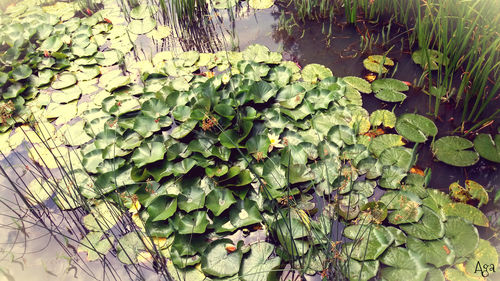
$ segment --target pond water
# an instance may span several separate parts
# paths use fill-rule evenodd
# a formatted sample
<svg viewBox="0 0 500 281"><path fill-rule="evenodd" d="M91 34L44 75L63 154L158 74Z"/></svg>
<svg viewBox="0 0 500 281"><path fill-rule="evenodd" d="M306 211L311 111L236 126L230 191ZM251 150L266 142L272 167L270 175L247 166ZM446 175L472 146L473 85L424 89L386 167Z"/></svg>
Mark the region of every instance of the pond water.
<svg viewBox="0 0 500 281"><path fill-rule="evenodd" d="M243 4L234 22L229 21L227 15L223 15L223 27L215 31L221 44L212 48L223 49L243 49L252 44L258 43L266 46L272 51L284 51L284 57L301 65L316 63L322 64L330 68L335 76L362 76L366 73L361 62L366 56L360 53L360 33L354 27L340 24L333 27L332 37L327 48L322 24L315 22L305 23L304 32L296 32L290 36L284 30L278 30L281 9L275 6L269 9L257 11L250 9ZM48 230L25 209L11 209L11 206L3 205L0 209L0 270L7 271L9 275L0 276L0 280L89 280L90 276L97 280L130 280L128 270L118 262L111 262L114 273L106 272L100 263L75 262L83 267L79 268L69 261L79 255L70 247L61 247ZM465 179L477 181L488 189L498 190L500 186L500 165L482 159L473 166L465 168L453 167L434 160L428 143L419 147L417 166L423 169L428 168L432 169L431 187L443 190L447 190L450 183L457 181L463 183ZM408 112L425 115L429 113L432 103L426 95L416 88L411 88L407 99L403 104L395 106L381 102L370 95L363 95L363 106L370 112L382 108L395 111L396 115ZM421 68L413 63L409 54L393 51L389 56L397 61L398 68L394 78L415 83L422 73ZM440 117L436 122L439 132L437 138L448 135L459 126L460 110L448 103L441 106ZM20 198L13 194L12 188L0 177L0 196L5 203L13 203ZM162 49L152 45L146 39L141 38L147 41L138 42L143 51L136 50L136 54L151 54ZM19 215L13 211L21 212L30 219L31 225L20 226L16 219ZM60 230L67 235L68 222L61 219L55 222ZM145 268L141 271L148 280L155 280L155 276L151 269ZM489 113L500 106L500 100L496 99L490 107ZM493 212L495 206L491 203L485 207L486 212ZM382 49L376 47L372 53L382 53ZM186 49L198 49L193 45L188 47L179 44ZM19 155L26 155L26 151L18 151ZM30 182L30 176L26 174L25 181ZM17 161L14 166L22 166L21 162ZM489 127L480 132L489 132ZM11 155L10 161L17 160ZM84 255L80 254L80 259L84 260ZM6 164L4 159L0 165ZM54 218L59 218L55 213Z"/></svg>

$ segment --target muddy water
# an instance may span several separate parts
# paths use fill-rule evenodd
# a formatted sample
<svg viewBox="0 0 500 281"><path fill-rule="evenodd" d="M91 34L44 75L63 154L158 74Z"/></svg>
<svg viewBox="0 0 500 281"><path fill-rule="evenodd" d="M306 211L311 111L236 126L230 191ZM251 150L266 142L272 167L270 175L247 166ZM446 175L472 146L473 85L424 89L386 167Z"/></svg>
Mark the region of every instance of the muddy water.
<svg viewBox="0 0 500 281"><path fill-rule="evenodd" d="M118 261L111 264L116 274L111 274L99 262L78 262L79 267L69 260L85 260L85 254L78 254L70 247L65 249L50 235L50 231L43 227L40 222L22 207L12 210L12 205L17 206L18 197L13 194L12 187L7 184L4 179L0 177L0 196L9 206L0 203L0 269L9 275L0 275L0 280L133 280ZM307 23L304 33L289 35L282 31L277 30L280 11L277 7L255 12L242 5L235 22L231 23L226 15L222 30L217 31L221 43L216 49L243 49L252 44L258 43L266 46L273 51L284 51L284 58L296 61L301 65L320 63L330 68L335 76L361 76L366 73L362 65L363 56L359 52L360 35L355 28L341 24L333 27L331 40L327 42L322 32L322 24L313 22ZM483 160L471 167L465 168L453 167L434 160L428 143L419 148L419 158L417 164L420 168L432 168L431 187L445 190L450 183L467 179L475 180L487 188L500 189L500 165ZM432 105L428 97L418 89L412 88L408 94L408 98L402 105L381 103L371 95L363 95L364 107L370 112L382 108L390 110L394 109L396 114L407 112L418 113L424 115L428 114ZM394 77L403 80L413 82L422 74L418 65L413 64L409 55L394 52L392 57L398 62L398 70ZM459 113L453 106L444 104L441 110L440 120L436 120L439 130L438 137L446 135L458 127ZM148 280L155 280L154 274L144 268L144 274ZM19 213L27 219L25 225L18 225ZM62 230L71 225L61 219L59 226ZM153 47L141 42L145 49ZM491 202L486 208L492 210ZM25 182L31 181L28 174ZM5 160L0 165L5 166ZM69 242L70 246L77 244Z"/></svg>

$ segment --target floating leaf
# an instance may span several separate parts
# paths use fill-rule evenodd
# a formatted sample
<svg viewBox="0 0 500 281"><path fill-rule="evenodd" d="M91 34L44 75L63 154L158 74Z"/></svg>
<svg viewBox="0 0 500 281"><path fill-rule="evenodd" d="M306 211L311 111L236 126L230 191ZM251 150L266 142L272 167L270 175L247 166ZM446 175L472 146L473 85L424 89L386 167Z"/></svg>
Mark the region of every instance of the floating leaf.
<svg viewBox="0 0 500 281"><path fill-rule="evenodd" d="M111 248L114 241L114 237L112 236L108 238L101 239L104 233L102 232L89 232L80 242L78 248L78 252L87 252L88 255L87 258L88 261L92 261L97 260L104 257Z"/></svg>
<svg viewBox="0 0 500 281"><path fill-rule="evenodd" d="M471 180L466 180L465 183L466 187L471 198L479 201L478 207L479 209L482 205L486 205L488 203L489 199L488 193L483 186L476 182Z"/></svg>
<svg viewBox="0 0 500 281"><path fill-rule="evenodd" d="M219 216L224 210L228 209L231 205L235 203L236 201L232 193L229 189L225 188L215 188L207 195L206 200L206 207L212 211L215 216Z"/></svg>
<svg viewBox="0 0 500 281"><path fill-rule="evenodd" d="M424 262L432 264L438 268L447 265L453 265L455 258L455 253L451 245L446 238L437 240L427 241L423 241L411 236L407 238L407 248L412 251L418 254L422 257Z"/></svg>
<svg viewBox="0 0 500 281"><path fill-rule="evenodd" d="M241 268L239 273L241 280L246 281L255 281L268 280L273 274L274 269L280 265L281 259L280 257L269 258L273 252L274 247L272 244L265 242L259 242L251 245L250 254L243 259Z"/></svg>
<svg viewBox="0 0 500 281"><path fill-rule="evenodd" d="M490 242L486 240L480 239L478 246L474 252L472 256L467 262L465 266L465 270L469 275L476 276L481 275L483 278L484 276L482 273L485 271L484 265L487 269L491 275L494 272L490 269L497 269L499 260L498 255L496 248L492 246ZM483 267L479 273L477 268L478 264Z"/></svg>
<svg viewBox="0 0 500 281"><path fill-rule="evenodd" d="M255 9L265 9L269 8L274 5L274 0L249 0L249 6Z"/></svg>
<svg viewBox="0 0 500 281"><path fill-rule="evenodd" d="M345 267L341 267L343 271L348 271L348 276L349 280L367 281L375 277L379 269L379 260L371 261L366 261L360 262L356 260L349 258L347 262Z"/></svg>
<svg viewBox="0 0 500 281"><path fill-rule="evenodd" d="M191 234L198 233L198 234L206 232L206 228L209 223L206 211L195 211L187 214L180 213L182 212L177 212L173 221L173 224L179 235L180 234Z"/></svg>
<svg viewBox="0 0 500 281"><path fill-rule="evenodd" d="M392 128L396 125L396 117L394 113L390 111L382 109L381 110L377 110L371 113L370 118L370 122L372 126L380 126L382 123L385 127Z"/></svg>
<svg viewBox="0 0 500 281"><path fill-rule="evenodd" d="M32 73L32 69L27 65L23 64L14 68L11 73L11 77L16 81L22 80L28 78Z"/></svg>
<svg viewBox="0 0 500 281"><path fill-rule="evenodd" d="M135 150L132 156L132 159L137 167L141 167L149 163L152 163L159 160L163 159L164 154L166 153L166 149L163 143L159 142L145 142Z"/></svg>
<svg viewBox="0 0 500 281"><path fill-rule="evenodd" d="M56 80L53 81L51 86L55 89L60 89L68 87L73 85L76 84L77 80L75 75L69 72L63 72L56 77Z"/></svg>
<svg viewBox="0 0 500 281"><path fill-rule="evenodd" d="M318 82L318 80L322 80L328 77L334 76L333 75L331 71L331 70L322 65L318 64L307 64L302 70L302 77L304 81L314 83Z"/></svg>
<svg viewBox="0 0 500 281"><path fill-rule="evenodd" d="M493 162L500 163L500 134L495 134L495 140L493 141L491 134L480 134L475 137L474 142L474 149L478 152L480 156L488 160Z"/></svg>
<svg viewBox="0 0 500 281"><path fill-rule="evenodd" d="M372 92L372 89L370 83L369 83L365 80L361 78L353 76L349 76L341 78L348 84L348 85L359 91L359 92L368 94Z"/></svg>
<svg viewBox="0 0 500 281"><path fill-rule="evenodd" d="M63 46L63 42L60 35L53 35L44 40L40 46L41 51L55 52L59 51L59 49Z"/></svg>
<svg viewBox="0 0 500 281"><path fill-rule="evenodd" d="M233 244L231 240L227 239L220 239L211 243L205 250L202 256L201 267L204 273L212 276L221 277L233 276L239 272L241 262L243 254L240 249L230 253L226 250L226 244Z"/></svg>
<svg viewBox="0 0 500 281"><path fill-rule="evenodd" d="M456 136L445 136L435 141L432 147L433 148L433 152L437 158L441 161L454 166L463 167L474 165L479 159L479 155L474 151L468 149L473 147L473 143L466 139Z"/></svg>
<svg viewBox="0 0 500 281"><path fill-rule="evenodd" d="M399 247L394 248L389 248L380 260L384 264L390 266L381 269L382 279L389 281L409 280L416 281L424 281L429 269L425 264L421 256L410 250Z"/></svg>
<svg viewBox="0 0 500 281"><path fill-rule="evenodd" d="M388 72L388 69L384 66L394 66L394 62L389 58L381 55L373 55L363 60L363 64L366 69L372 72L379 73L379 74Z"/></svg>
<svg viewBox="0 0 500 281"><path fill-rule="evenodd" d="M445 228L446 230L445 235L450 241L451 245L452 245L457 257L462 257L467 256L472 253L476 249L479 242L479 235L477 230L471 223L460 217L449 217L445 224Z"/></svg>
<svg viewBox="0 0 500 281"><path fill-rule="evenodd" d="M430 70L435 70L439 69L440 66L445 66L448 64L449 60L448 58L444 56L444 54L436 50L424 49L420 49L412 53L412 58L415 63L420 65L423 69L427 69L428 64L430 61Z"/></svg>
<svg viewBox="0 0 500 281"><path fill-rule="evenodd" d="M473 206L467 204L461 203L449 203L443 206L443 210L446 216L458 216L468 220L477 225L487 227L489 226L489 221L487 217L478 209Z"/></svg>
<svg viewBox="0 0 500 281"><path fill-rule="evenodd" d="M288 85L281 89L276 98L277 101L280 102L280 105L288 109L292 109L298 106L302 101L304 97L305 93L306 90L299 84L291 84L293 85Z"/></svg>
<svg viewBox="0 0 500 281"><path fill-rule="evenodd" d="M437 135L438 130L435 124L429 119L420 115L416 114L407 113L399 116L397 120L395 128L397 132L408 140L414 142L418 143L425 142L429 136L433 137Z"/></svg>
<svg viewBox="0 0 500 281"><path fill-rule="evenodd" d="M105 202L101 201L95 206L91 208L91 213L83 217L83 222L86 228L92 231L105 231L111 228L116 224L117 224L120 218L121 213L117 207L113 203Z"/></svg>
<svg viewBox="0 0 500 281"><path fill-rule="evenodd" d="M155 19L147 15L144 19L140 20L133 20L129 23L128 28L129 31L135 34L144 34L149 32L155 28L156 24L156 23Z"/></svg>
<svg viewBox="0 0 500 281"><path fill-rule="evenodd" d="M424 212L422 217L418 223L408 224L403 224L399 227L408 234L420 239L425 240L432 240L442 238L445 232L444 225L437 214L432 210L424 206L422 208Z"/></svg>
<svg viewBox="0 0 500 281"><path fill-rule="evenodd" d="M394 134L385 134L383 135L377 136L376 138L372 140L370 144L369 149L375 156L379 157L384 150L391 147L403 146L405 144L402 140L402 136Z"/></svg>
<svg viewBox="0 0 500 281"><path fill-rule="evenodd" d="M385 227L371 224L361 224L359 225L353 225L349 226L344 229L344 236L355 241L353 242L345 243L346 247L344 250L348 256L359 261L370 260L376 260L392 243L395 239L388 232Z"/></svg>
<svg viewBox="0 0 500 281"><path fill-rule="evenodd" d="M406 99L406 95L401 91L406 91L410 88L406 84L399 80L394 79L390 78L385 78L383 79L379 79L375 80L372 84L372 88L375 93L375 97L383 101L390 102L401 102Z"/></svg>

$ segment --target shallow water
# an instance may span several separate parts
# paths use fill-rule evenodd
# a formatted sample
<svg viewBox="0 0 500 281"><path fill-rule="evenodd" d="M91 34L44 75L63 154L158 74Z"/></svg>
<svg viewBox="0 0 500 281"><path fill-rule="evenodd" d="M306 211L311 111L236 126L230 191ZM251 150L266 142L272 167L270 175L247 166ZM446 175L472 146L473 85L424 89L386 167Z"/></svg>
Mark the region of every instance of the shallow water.
<svg viewBox="0 0 500 281"><path fill-rule="evenodd" d="M327 48L321 23L309 22L303 34L295 34L288 36L286 32L277 30L280 11L278 7L260 11L249 10L244 3L233 26L226 18L223 31L217 31L221 44L218 49L243 49L252 44L258 43L266 46L273 51L283 51L285 58L296 61L301 65L316 63L322 64L330 68L335 76L362 76L366 73L362 65L363 56L359 52L360 35L354 27L340 25L334 26L331 40ZM84 269L72 268L68 262L68 255L79 255L73 252L69 254L51 237L49 232L34 219L32 226L17 227L11 217L15 215L4 206L0 206L0 248L13 252L14 262L9 255L0 251L0 269L7 270L14 280L91 280L84 271L88 271L95 275L97 280L113 280L108 273L104 272L100 262L84 263ZM423 169L429 167L432 171L432 178L430 184L432 188L447 190L449 184L456 181L463 183L465 179L474 180L486 187L498 190L500 186L500 165L482 159L474 166L466 168L453 167L434 160L428 143L420 147L417 166ZM397 115L407 112L418 113L426 116L430 111L430 102L428 96L413 87L408 94L408 99L401 105L382 103L371 95L363 95L363 106L370 112L382 108L390 110L394 107ZM420 67L414 64L408 54L397 54L393 57L398 63L398 70L394 77L398 79L413 82L422 74ZM439 130L438 138L448 134L460 125L455 121L448 121L452 118L459 120L458 111L451 105L444 104L442 108L440 117L443 121L436 120ZM11 191L0 177L0 197L15 201ZM126 271L118 261L114 266L118 273L118 279L128 280ZM147 40L140 43L144 51L154 49ZM494 206L490 203L485 210L491 210ZM155 280L154 274L147 274L151 280ZM498 99L491 108L499 106ZM0 280L11 280L0 275ZM187 48L196 50L196 45ZM78 254L84 259L85 254Z"/></svg>

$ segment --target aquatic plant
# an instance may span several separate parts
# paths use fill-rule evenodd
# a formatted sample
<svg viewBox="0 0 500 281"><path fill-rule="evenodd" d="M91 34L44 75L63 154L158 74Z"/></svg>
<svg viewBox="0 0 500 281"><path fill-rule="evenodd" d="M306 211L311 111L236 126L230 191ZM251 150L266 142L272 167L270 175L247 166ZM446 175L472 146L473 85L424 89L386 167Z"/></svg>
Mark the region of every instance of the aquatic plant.
<svg viewBox="0 0 500 281"><path fill-rule="evenodd" d="M390 78L380 78L371 83L357 77L334 77L330 69L318 64L309 64L302 69L261 45L252 45L242 52L159 52L150 60L138 61L122 67L137 35L148 34L158 28L150 15L150 8L138 6L128 14L132 19L126 26L113 23L105 9L81 20L56 10L56 18L45 40L34 40L32 48L44 53L42 61L30 64L23 62L11 76L22 77L30 71L40 76L46 58L54 72L41 85L34 85L41 93L24 106L28 117L7 116L25 124L0 134L0 150L5 154L29 140L29 157L39 165L40 173L32 184L16 184L17 175L3 172L25 201L34 200L27 208L34 209L52 202L68 216L80 211L84 215L73 219L83 238L75 239L90 260L105 259L108 252L133 269L134 274L141 275L140 264L148 264L164 277L179 280L198 280L225 278L249 280L267 279L289 268L298 274L320 274L331 279L367 280L378 275L389 280L411 279L423 280L429 276L469 276L476 261L498 264L496 252L487 241L479 239L475 225L488 227L489 221L475 206L453 201L448 195L426 187L426 176L413 173L417 146L406 146L406 142L424 143L438 132L432 120L416 114L408 114L396 117L392 111L380 110L369 113L362 107L362 94L374 93L380 98L396 102L405 99L406 83ZM434 143L437 158L446 161L462 154L440 150L440 139ZM235 233L267 236L268 242L249 243ZM380 73L387 57L371 57ZM65 61L63 68L53 67L49 59ZM373 198L376 189L384 193L378 201ZM478 141L484 149L491 149L482 137ZM34 7L27 11L44 15L43 11ZM91 100L80 100L82 92L89 94ZM110 49L100 49L109 42Z"/></svg>

